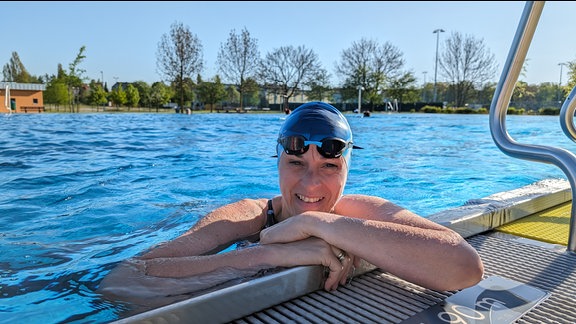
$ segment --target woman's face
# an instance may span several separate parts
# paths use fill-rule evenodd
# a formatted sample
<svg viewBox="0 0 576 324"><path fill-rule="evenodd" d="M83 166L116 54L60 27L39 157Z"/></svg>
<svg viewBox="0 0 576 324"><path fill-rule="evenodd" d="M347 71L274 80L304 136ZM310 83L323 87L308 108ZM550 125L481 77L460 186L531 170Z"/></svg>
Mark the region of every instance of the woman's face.
<svg viewBox="0 0 576 324"><path fill-rule="evenodd" d="M282 208L283 214L287 217L299 214L306 211L316 211L331 212L343 192L347 177L347 166L343 157L331 159L326 158L319 154L315 145L310 143L311 147L302 155L289 155L282 152L278 164L280 188L283 199L283 204Z"/></svg>

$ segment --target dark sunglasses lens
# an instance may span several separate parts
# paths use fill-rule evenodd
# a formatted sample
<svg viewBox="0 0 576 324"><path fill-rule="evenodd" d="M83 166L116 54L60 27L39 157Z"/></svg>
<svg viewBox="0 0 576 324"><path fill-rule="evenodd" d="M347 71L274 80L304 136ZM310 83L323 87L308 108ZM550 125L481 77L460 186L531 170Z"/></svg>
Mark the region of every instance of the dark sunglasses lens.
<svg viewBox="0 0 576 324"><path fill-rule="evenodd" d="M288 136L290 137L285 137L281 139L281 144L283 147L286 153L290 155L299 155L303 154L307 151L308 147L309 146L305 146L305 140L303 137L297 136Z"/></svg>
<svg viewBox="0 0 576 324"><path fill-rule="evenodd" d="M322 143L322 147L318 147L318 151L322 155L327 158L336 158L341 156L347 144L340 140L333 139L329 139L327 140L323 140Z"/></svg>

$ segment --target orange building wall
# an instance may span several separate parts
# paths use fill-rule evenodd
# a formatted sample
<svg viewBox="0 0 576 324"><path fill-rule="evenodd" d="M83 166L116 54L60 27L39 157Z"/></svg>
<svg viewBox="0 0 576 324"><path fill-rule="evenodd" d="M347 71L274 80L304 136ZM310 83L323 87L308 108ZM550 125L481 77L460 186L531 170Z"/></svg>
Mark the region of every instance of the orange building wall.
<svg viewBox="0 0 576 324"><path fill-rule="evenodd" d="M10 89L10 98L15 99L16 101L16 111L11 112L23 113L27 110L26 112L38 112L33 110L25 109L22 107L33 107L42 108L44 107L43 98L43 92L35 90L20 90ZM6 108L5 95L5 89L0 89L0 113L7 113L10 111ZM37 99L37 103L34 103L34 99ZM10 106L10 103L7 105Z"/></svg>

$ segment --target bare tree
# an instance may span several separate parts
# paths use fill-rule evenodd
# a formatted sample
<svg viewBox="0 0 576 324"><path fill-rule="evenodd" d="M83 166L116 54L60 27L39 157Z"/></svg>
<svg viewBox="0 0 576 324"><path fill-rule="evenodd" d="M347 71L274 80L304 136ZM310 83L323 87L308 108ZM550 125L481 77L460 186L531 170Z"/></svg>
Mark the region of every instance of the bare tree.
<svg viewBox="0 0 576 324"><path fill-rule="evenodd" d="M318 79L318 74L325 74L326 72L322 67L317 54L310 49L307 49L303 46L293 47L295 46L283 46L268 53L262 62L258 74L260 79L264 81L265 86L280 92L283 97L285 110L289 109L288 103L290 98L304 85Z"/></svg>
<svg viewBox="0 0 576 324"><path fill-rule="evenodd" d="M439 60L442 75L447 78L454 90L456 107L463 107L471 93L476 88L480 89L485 83L493 79L496 73L497 65L495 61L495 57L485 46L483 40L476 39L471 36L465 36L455 31L445 42L445 49Z"/></svg>
<svg viewBox="0 0 576 324"><path fill-rule="evenodd" d="M203 48L201 43L197 36L191 33L188 26L184 26L182 23L176 22L171 25L170 35L164 34L161 39L158 45L157 56L157 65L160 74L176 86L179 93L179 105L182 109L184 105L185 85L185 78L189 78L193 75L201 71L203 67L203 56L202 52Z"/></svg>
<svg viewBox="0 0 576 324"><path fill-rule="evenodd" d="M402 69L404 65L404 61L402 52L390 43L378 44L376 41L363 38L357 42L353 42L351 47L342 51L340 62L336 64L336 71L343 79L343 88L349 89L348 93L352 94L357 87L363 87L363 95L372 105L382 101L381 91L392 84L397 79L403 76Z"/></svg>
<svg viewBox="0 0 576 324"><path fill-rule="evenodd" d="M221 44L217 59L219 70L222 74L225 81L229 82L238 86L238 90L240 94L240 110L244 105L244 94L247 89L246 80L255 76L257 72L260 59L260 54L258 50L257 40L251 37L247 29L243 28L241 35L236 34L234 28L230 33L229 37L226 44Z"/></svg>

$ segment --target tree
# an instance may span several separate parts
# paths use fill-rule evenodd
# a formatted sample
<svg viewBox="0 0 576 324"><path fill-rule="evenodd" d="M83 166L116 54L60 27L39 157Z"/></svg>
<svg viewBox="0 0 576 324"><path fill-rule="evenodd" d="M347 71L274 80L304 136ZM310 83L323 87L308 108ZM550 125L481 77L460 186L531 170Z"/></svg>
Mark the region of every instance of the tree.
<svg viewBox="0 0 576 324"><path fill-rule="evenodd" d="M219 70L227 81L238 86L238 90L240 94L240 107L242 110L244 102L243 98L248 86L246 80L255 76L258 70L258 66L260 59L260 54L258 50L257 40L251 37L249 33L245 27L238 36L233 28L225 45L221 44L217 59Z"/></svg>
<svg viewBox="0 0 576 324"><path fill-rule="evenodd" d="M267 53L265 59L261 62L258 74L259 78L264 81L265 86L280 91L284 99L284 110L289 108L288 104L289 100L302 86L317 78L318 74L326 73L321 65L317 54L303 46L293 47L295 46L284 46Z"/></svg>
<svg viewBox="0 0 576 324"><path fill-rule="evenodd" d="M368 101L373 106L382 103L381 91L390 87L393 82L400 77L404 76L402 70L404 63L402 52L390 43L378 44L376 41L363 38L360 41L352 43L351 47L342 51L340 60L336 67L336 72L344 79L342 87L347 89L344 93L346 98L352 99L359 86L363 86L362 97Z"/></svg>
<svg viewBox="0 0 576 324"><path fill-rule="evenodd" d="M90 94L90 96L89 100L91 104L98 106L103 106L108 102L106 93L100 84L94 84L94 85Z"/></svg>
<svg viewBox="0 0 576 324"><path fill-rule="evenodd" d="M17 52L13 52L9 62L3 68L3 77L4 81L10 82L27 83L35 83L39 82L38 78L30 75L26 69L21 61Z"/></svg>
<svg viewBox="0 0 576 324"><path fill-rule="evenodd" d="M114 88L110 94L111 101L114 103L116 107L120 107L127 103L127 97L126 93L123 88L121 83L117 83L116 85L117 85L115 89Z"/></svg>
<svg viewBox="0 0 576 324"><path fill-rule="evenodd" d="M85 70L79 68L79 64L86 58L85 54L84 56L85 46L82 46L73 62L69 64L69 67L67 75L63 70L61 72L59 69L59 78L61 74L66 83L68 91L69 102L70 106L71 112L74 112L74 106L75 100L79 92L83 82L83 73L85 73Z"/></svg>
<svg viewBox="0 0 576 324"><path fill-rule="evenodd" d="M185 77L183 81L181 86L182 92L178 91L178 93L173 93L174 98L173 102L180 102L181 98L184 105L179 107L184 107L188 105L189 102L192 107L195 100L195 95L196 83L189 77ZM172 83L171 86L174 89L178 89L178 85L176 83ZM200 77L199 73L196 78Z"/></svg>
<svg viewBox="0 0 576 324"><path fill-rule="evenodd" d="M224 86L221 81L219 76L217 74L212 82L201 81L201 79L198 80L198 99L207 105L210 105L210 112L212 112L215 104L222 101L226 96L226 91Z"/></svg>
<svg viewBox="0 0 576 324"><path fill-rule="evenodd" d="M156 82L152 84L150 91L150 104L154 107L159 107L169 102L169 101L173 94L173 91L162 82Z"/></svg>
<svg viewBox="0 0 576 324"><path fill-rule="evenodd" d="M309 100L323 101L330 96L331 92L331 88L329 82L330 76L327 71L322 71L316 75L307 82L306 85L309 89L308 96Z"/></svg>
<svg viewBox="0 0 576 324"><path fill-rule="evenodd" d="M458 107L463 107L472 93L474 89L480 89L484 83L494 79L497 68L494 55L485 47L483 40L476 39L471 36L465 36L455 31L445 42L445 49L438 62L443 76L447 78L454 86L455 96L455 105Z"/></svg>
<svg viewBox="0 0 576 324"><path fill-rule="evenodd" d="M130 107L137 107L139 104L140 100L140 96L138 91L136 87L131 84L128 84L126 91L126 102L129 108Z"/></svg>
<svg viewBox="0 0 576 324"><path fill-rule="evenodd" d="M390 85L390 87L385 92L387 96L391 99L397 99L400 103L407 102L415 102L419 100L420 96L420 91L415 88L416 78L412 73L408 72L398 78L395 78Z"/></svg>
<svg viewBox="0 0 576 324"><path fill-rule="evenodd" d="M240 98L238 90L237 91L236 86L232 85L227 87L226 86L225 92L226 90L226 94L225 98L227 101L228 106L232 106L238 103Z"/></svg>
<svg viewBox="0 0 576 324"><path fill-rule="evenodd" d="M57 78L52 78L48 83L46 87L46 91L44 93L44 101L47 103L56 105L58 107L61 105L66 105L69 101L69 93L67 85L64 81Z"/></svg>
<svg viewBox="0 0 576 324"><path fill-rule="evenodd" d="M185 77L189 78L194 74L201 71L203 67L202 48L202 44L196 35L192 34L188 27L178 22L176 22L171 25L170 35L164 34L161 39L158 45L157 56L157 66L161 75L162 75L175 85L179 93L179 106L184 107L185 85Z"/></svg>
<svg viewBox="0 0 576 324"><path fill-rule="evenodd" d="M567 64L568 72L567 70L568 80L568 81L565 87L564 85L561 90L563 95L562 97L563 99L565 94L569 94L574 87L576 87L576 59L575 61L571 61L567 62Z"/></svg>
<svg viewBox="0 0 576 324"><path fill-rule="evenodd" d="M150 93L151 89L149 85L144 81L137 81L132 83L132 84L138 91L140 99L140 106L143 107L152 107L151 103L150 102Z"/></svg>

